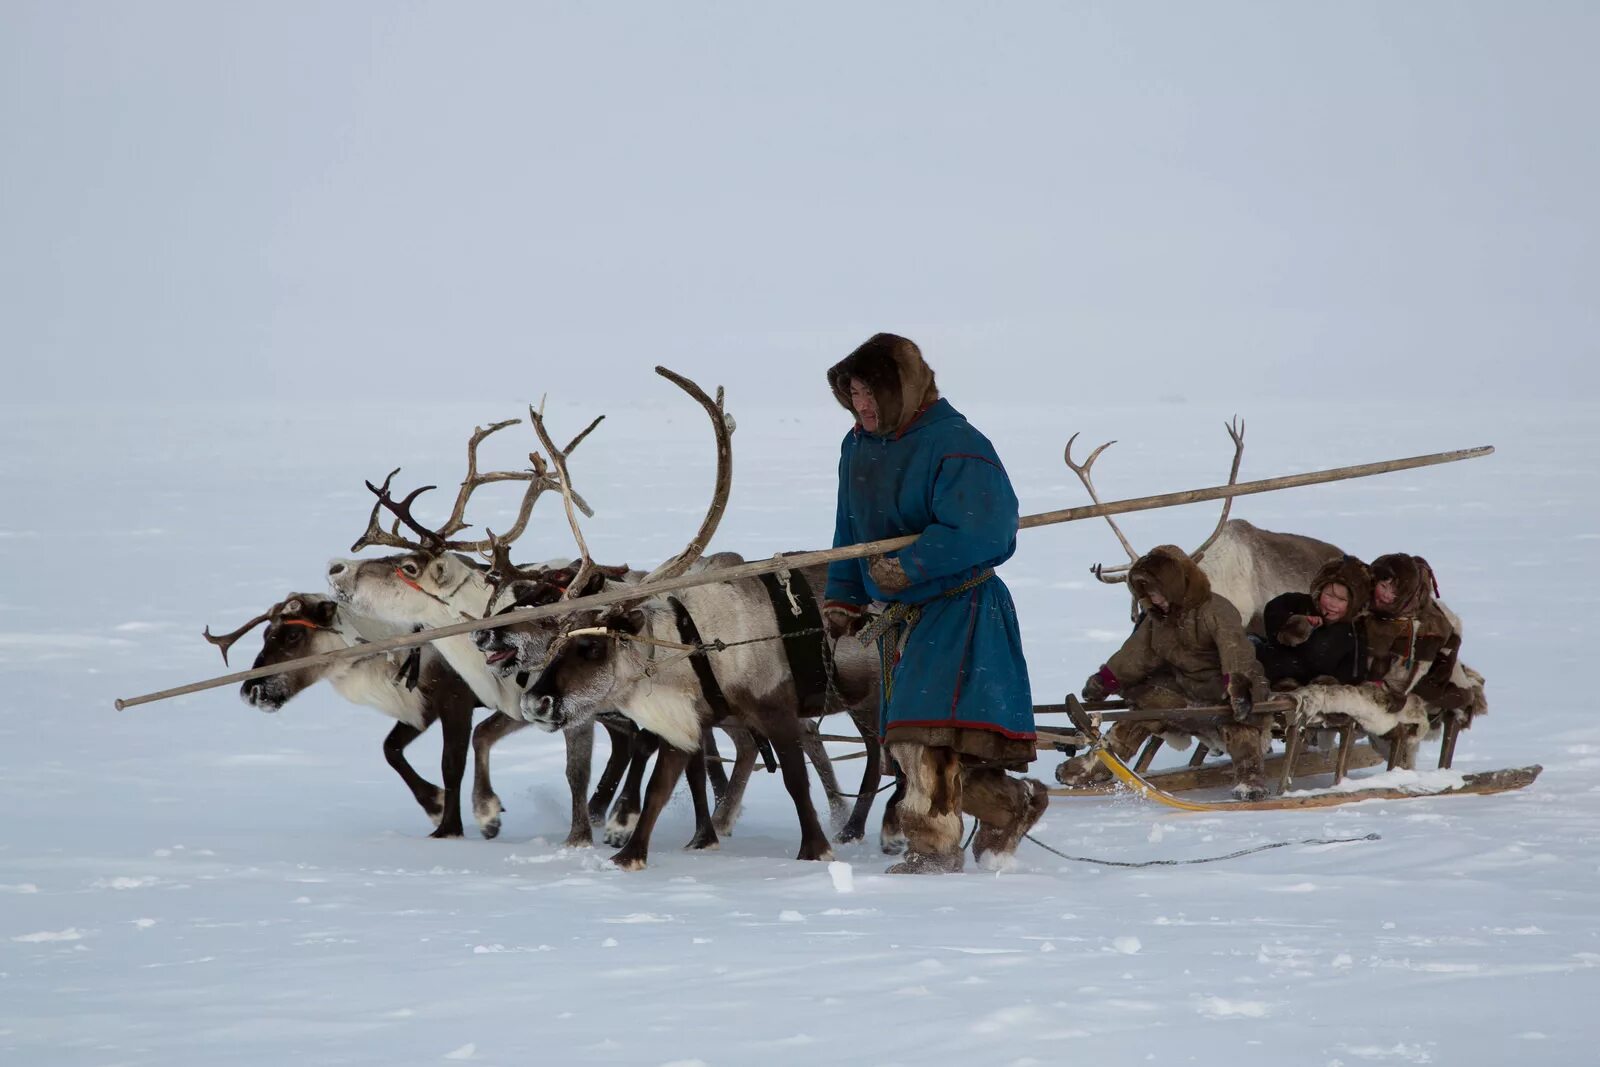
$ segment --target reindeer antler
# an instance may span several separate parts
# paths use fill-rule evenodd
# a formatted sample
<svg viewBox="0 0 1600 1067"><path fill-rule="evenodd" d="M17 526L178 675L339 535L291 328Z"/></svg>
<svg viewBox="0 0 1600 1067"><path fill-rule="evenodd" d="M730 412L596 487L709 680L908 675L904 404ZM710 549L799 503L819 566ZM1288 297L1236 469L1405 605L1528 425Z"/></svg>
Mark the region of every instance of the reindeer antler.
<svg viewBox="0 0 1600 1067"><path fill-rule="evenodd" d="M579 523L566 459L571 447L564 451L556 447L548 432L543 415L543 398L541 404L537 412L530 404L529 411L530 421L541 443L549 454L556 469L557 479L563 497L565 513L580 553L580 566L563 596L565 600L580 595L595 568ZM575 443L587 435L587 430L575 439Z"/></svg>
<svg viewBox="0 0 1600 1067"><path fill-rule="evenodd" d="M512 419L476 428L469 439L466 477L461 483L451 514L437 531L422 525L409 513L409 506L424 489L415 490L398 504L389 496L389 486L398 469L392 471L381 487L366 484L377 498L366 532L353 545L351 551L378 545L435 554L449 550L468 552L493 551L488 538L470 541L452 540L453 536L468 528L464 513L472 494L481 486L502 481L522 481L528 483L516 520L499 541L507 545L515 541L525 530L538 495L558 486L541 464L531 470L478 473L477 447L487 437L522 420ZM566 448L569 454L604 419L603 415L593 420ZM383 531L378 518L380 509L387 509L397 517L390 531ZM409 541L398 532L402 523L419 535L420 541ZM587 514L592 514L586 502L574 494L576 505Z"/></svg>
<svg viewBox="0 0 1600 1067"><path fill-rule="evenodd" d="M1092 480L1091 469L1098 457L1116 441L1109 441L1094 449L1081 465L1073 461L1072 448L1078 434L1074 433L1068 442L1064 451L1064 462L1076 474L1087 490L1095 505L1102 503ZM1137 562L1139 555L1111 516L1105 518L1132 562ZM1107 568L1097 563L1090 569L1098 579L1108 584L1116 584L1126 579L1126 568L1118 568L1112 571L1117 577L1106 578Z"/></svg>
<svg viewBox="0 0 1600 1067"><path fill-rule="evenodd" d="M397 506L390 496L389 489L393 479L401 468L395 468L385 479L381 486L375 486L368 480L364 484L376 497L366 530L351 547L350 551L354 552L370 546L394 547L410 551L426 551L433 533L411 519L408 505L429 486L411 493L399 507L407 511L403 516L396 510ZM399 530L402 520L423 537L421 542L409 541L400 535ZM380 511L388 509L397 516L390 530L384 531L379 520Z"/></svg>
<svg viewBox="0 0 1600 1067"><path fill-rule="evenodd" d="M717 528L726 507L731 490L732 466L731 435L735 428L734 420L724 409L724 390L718 386L714 402L695 382L661 366L656 366L656 372L682 389L705 409L711 420L716 442L716 478L712 501L698 530L682 552L668 560L649 573L640 585L680 576L701 556Z"/></svg>
<svg viewBox="0 0 1600 1067"><path fill-rule="evenodd" d="M272 619L282 605L276 604L271 608L230 633L221 636L211 634L208 625L203 632L204 638L219 649L226 666L228 662L228 652L235 643L257 626Z"/></svg>
<svg viewBox="0 0 1600 1067"><path fill-rule="evenodd" d="M1234 444L1234 455L1227 485L1236 484L1240 468L1244 443L1245 422L1235 416L1226 426L1227 431ZM1218 538L1229 517L1233 501L1233 497L1226 497L1221 514L1216 527L1207 539L1190 557L1196 563L1200 562L1205 553Z"/></svg>

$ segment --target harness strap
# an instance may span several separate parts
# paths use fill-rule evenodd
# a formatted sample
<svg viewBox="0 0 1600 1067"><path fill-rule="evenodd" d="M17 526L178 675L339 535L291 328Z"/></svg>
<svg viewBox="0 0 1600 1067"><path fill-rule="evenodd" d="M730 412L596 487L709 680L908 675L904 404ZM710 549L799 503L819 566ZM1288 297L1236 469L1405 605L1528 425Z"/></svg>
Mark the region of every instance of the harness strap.
<svg viewBox="0 0 1600 1067"><path fill-rule="evenodd" d="M823 626L816 598L803 573L797 571L784 572L785 578L770 574L761 576L760 580L772 604L777 627L799 700L799 711L804 714L818 706L826 710L829 685L828 667L824 659L825 641L810 640L798 635L816 631Z"/></svg>
<svg viewBox="0 0 1600 1067"><path fill-rule="evenodd" d="M732 715L732 709L704 651L693 651L688 657L705 700L712 710L714 723ZM680 639L688 646L698 650L704 646L700 634L690 612L678 598L669 596L667 600L673 611ZM759 736L757 742L769 773L777 771L777 762L769 741Z"/></svg>

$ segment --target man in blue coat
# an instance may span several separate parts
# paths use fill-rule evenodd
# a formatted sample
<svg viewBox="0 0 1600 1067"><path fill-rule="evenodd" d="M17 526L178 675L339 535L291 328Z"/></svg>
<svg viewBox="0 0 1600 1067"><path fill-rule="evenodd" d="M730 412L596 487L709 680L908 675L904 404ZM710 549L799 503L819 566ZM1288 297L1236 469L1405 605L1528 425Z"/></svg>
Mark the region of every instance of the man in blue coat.
<svg viewBox="0 0 1600 1067"><path fill-rule="evenodd" d="M833 563L829 569L824 616L835 638L862 630L872 601L888 605L864 636L878 641L886 662L879 725L885 744L907 779L899 813L908 853L889 873L937 873L962 869L962 812L978 818L973 852L986 867L1003 863L1049 803L1043 783L1007 776L1006 769L1024 770L1036 754L1030 686L1013 601L993 569L1013 555L1018 527L1018 501L991 443L938 394L935 377L914 342L893 334L877 334L827 373L834 396L857 420L842 444L835 546L916 533L916 543L890 555Z"/></svg>

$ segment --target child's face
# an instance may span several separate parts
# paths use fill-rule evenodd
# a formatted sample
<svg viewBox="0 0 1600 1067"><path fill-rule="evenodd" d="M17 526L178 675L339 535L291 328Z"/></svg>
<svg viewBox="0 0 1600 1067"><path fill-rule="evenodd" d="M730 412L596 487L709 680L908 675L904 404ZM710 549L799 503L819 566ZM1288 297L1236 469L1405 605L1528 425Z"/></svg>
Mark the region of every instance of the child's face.
<svg viewBox="0 0 1600 1067"><path fill-rule="evenodd" d="M1375 587L1373 596L1375 605L1380 608L1385 609L1392 607L1396 599L1396 585L1394 579L1386 579L1377 583Z"/></svg>
<svg viewBox="0 0 1600 1067"><path fill-rule="evenodd" d="M1348 588L1341 583L1330 583L1322 588L1319 594L1318 605L1324 621L1330 624L1341 621L1348 615L1350 598Z"/></svg>

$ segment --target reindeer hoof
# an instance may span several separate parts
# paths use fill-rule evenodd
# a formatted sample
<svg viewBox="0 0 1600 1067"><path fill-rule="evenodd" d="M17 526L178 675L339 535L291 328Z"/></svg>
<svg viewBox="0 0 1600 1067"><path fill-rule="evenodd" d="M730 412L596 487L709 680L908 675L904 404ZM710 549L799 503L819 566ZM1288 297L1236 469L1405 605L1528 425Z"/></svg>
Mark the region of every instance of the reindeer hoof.
<svg viewBox="0 0 1600 1067"><path fill-rule="evenodd" d="M429 836L430 839L440 840L447 839L456 839L464 836L464 831L460 825L450 826L443 826L441 825L432 832Z"/></svg>
<svg viewBox="0 0 1600 1067"><path fill-rule="evenodd" d="M611 819L607 824L604 835L604 840L607 845L618 848L624 847L629 843L638 820L638 814L630 814L621 816L613 815Z"/></svg>
<svg viewBox="0 0 1600 1067"><path fill-rule="evenodd" d="M685 846L686 850L720 850L720 842L714 833L703 835L698 834Z"/></svg>
<svg viewBox="0 0 1600 1067"><path fill-rule="evenodd" d="M858 825L852 822L847 822L840 830L835 840L838 844L848 844L858 842L864 839L864 826Z"/></svg>
<svg viewBox="0 0 1600 1067"><path fill-rule="evenodd" d="M562 847L567 848L588 848L593 847L593 837L586 826L581 832L577 830L572 831L563 842Z"/></svg>
<svg viewBox="0 0 1600 1067"><path fill-rule="evenodd" d="M611 857L611 862L624 871L639 871L646 868L646 857L633 852L625 848Z"/></svg>
<svg viewBox="0 0 1600 1067"><path fill-rule="evenodd" d="M819 843L803 843L796 858L805 861L831 861L835 858L832 849L825 840Z"/></svg>
<svg viewBox="0 0 1600 1067"><path fill-rule="evenodd" d="M501 828L501 816L505 810L497 796L492 796L474 802L474 815L484 839L493 839L498 836Z"/></svg>

